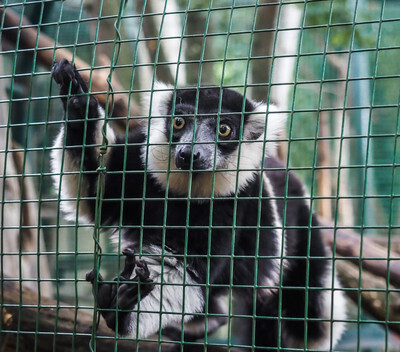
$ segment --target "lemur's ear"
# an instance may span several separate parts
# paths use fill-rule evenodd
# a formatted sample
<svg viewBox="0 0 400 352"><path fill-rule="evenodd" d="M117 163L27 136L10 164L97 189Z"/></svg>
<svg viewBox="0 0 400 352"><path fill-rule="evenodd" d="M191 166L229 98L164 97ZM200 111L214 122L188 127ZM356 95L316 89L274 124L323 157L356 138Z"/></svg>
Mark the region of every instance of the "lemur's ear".
<svg viewBox="0 0 400 352"><path fill-rule="evenodd" d="M284 130L287 116L286 113L282 113L277 106L271 104L269 105L262 103L254 103L256 107L253 112L248 115L245 126L244 134L243 136L245 140L251 140L264 139L267 141L271 141L279 139L279 134ZM263 137L266 132L265 139Z"/></svg>
<svg viewBox="0 0 400 352"><path fill-rule="evenodd" d="M173 94L174 87L165 83L156 81L152 90L143 94L141 103L144 116L154 117L155 116L163 116L167 115L168 111L168 107L171 101Z"/></svg>

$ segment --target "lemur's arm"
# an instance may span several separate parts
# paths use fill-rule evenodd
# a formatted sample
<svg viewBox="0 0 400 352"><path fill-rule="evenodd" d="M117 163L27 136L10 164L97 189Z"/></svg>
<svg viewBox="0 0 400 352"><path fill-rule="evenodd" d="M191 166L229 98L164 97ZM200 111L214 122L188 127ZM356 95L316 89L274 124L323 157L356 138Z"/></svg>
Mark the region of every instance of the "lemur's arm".
<svg viewBox="0 0 400 352"><path fill-rule="evenodd" d="M97 187L97 175L99 147L102 141L101 130L103 123L104 112L96 98L87 94L88 90L86 84L74 66L68 61L64 59L54 65L52 76L60 86L60 93L65 113L65 123L58 136L52 158L53 171L58 175L57 185L61 190L60 198L61 205L72 220L76 220L76 212L92 221ZM153 288L150 282L148 269L146 263L140 260L136 260L132 249L128 248L122 253L127 256L125 268L120 275L120 281L127 282L120 285L116 283L104 283L100 273L98 291L96 295L99 308L109 327L115 329L118 321L118 329L119 333L125 333L129 325L129 313L123 310L132 309L138 304L139 297L144 298ZM87 280L93 283L96 274L92 270L87 276ZM115 137L110 129L108 135L111 143L115 142ZM122 310L117 313L117 308ZM144 284L138 284L139 280Z"/></svg>
<svg viewBox="0 0 400 352"><path fill-rule="evenodd" d="M103 137L101 132L103 124L104 111L94 96L88 94L88 87L72 63L64 59L54 65L52 76L60 86L60 93L65 113L65 124L61 129L56 140L52 154L52 170L56 183L56 188L60 189L61 207L71 221L76 221L77 216L93 222L96 191L97 187L97 169L99 165L99 147L102 143ZM112 129L107 128L107 137L110 144L114 143L116 139Z"/></svg>
<svg viewBox="0 0 400 352"><path fill-rule="evenodd" d="M63 59L55 64L52 71L52 76L56 83L60 84L60 92L61 98L64 108L66 124L65 137L65 146L70 147L92 146L97 143L101 143L101 137L99 128L103 122L98 120L104 117L104 111L98 102L96 98L88 94L88 89L86 84L76 69L74 65L65 59ZM96 167L96 163L93 163L90 158L85 157L83 166L86 171ZM75 154L80 160L82 150L79 148L70 148L69 152Z"/></svg>
<svg viewBox="0 0 400 352"><path fill-rule="evenodd" d="M126 257L126 265L119 277L124 283L113 282L105 283L99 274L99 284L96 296L99 308L109 327L130 336L143 338L155 333L161 328L173 324L180 324L182 320L188 321L190 314L201 312L203 308L203 294L201 288L192 280L184 275L184 270L180 261L169 264L151 261L151 257L144 257L144 260L136 260L132 249L129 248L123 252ZM96 171L99 165L99 147L102 142L102 131L104 112L96 99L88 94L87 86L73 65L64 58L53 67L52 77L60 86L60 92L65 112L65 123L58 136L52 154L52 167L53 175L56 179L56 185L60 190L60 204L70 220L77 221L77 216L93 222L98 175ZM110 202L103 202L103 220L107 221L106 217L112 217L112 221L119 223L121 188L125 186L124 195L138 198L142 196L143 184L143 175L139 172L125 175L125 181L122 176L124 170L141 169L140 146L144 139L140 131L131 138L125 149L125 139L115 137L110 128L107 132L108 143L113 145L106 154L107 171L105 197ZM87 280L93 282L96 274L92 271L87 274ZM132 206L129 216L133 217L139 208ZM148 269L145 259L150 262ZM169 262L167 257L162 262Z"/></svg>

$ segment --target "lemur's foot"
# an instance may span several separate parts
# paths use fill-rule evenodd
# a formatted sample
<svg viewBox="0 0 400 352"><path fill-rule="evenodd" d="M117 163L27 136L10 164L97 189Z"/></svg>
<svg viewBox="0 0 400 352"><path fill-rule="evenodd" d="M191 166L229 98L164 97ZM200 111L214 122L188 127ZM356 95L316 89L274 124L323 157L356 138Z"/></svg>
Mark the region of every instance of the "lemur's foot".
<svg viewBox="0 0 400 352"><path fill-rule="evenodd" d="M104 283L103 278L99 272L98 280L97 303L101 314L104 318L108 327L114 330L118 329L118 333L123 334L128 333L130 310L134 309L138 302L139 296L142 300L154 287L150 278L150 273L146 263L142 260L136 259L133 250L129 248L121 252L126 256L125 265L119 277L115 278L113 283ZM86 275L86 280L93 284L96 274L95 270L91 270Z"/></svg>

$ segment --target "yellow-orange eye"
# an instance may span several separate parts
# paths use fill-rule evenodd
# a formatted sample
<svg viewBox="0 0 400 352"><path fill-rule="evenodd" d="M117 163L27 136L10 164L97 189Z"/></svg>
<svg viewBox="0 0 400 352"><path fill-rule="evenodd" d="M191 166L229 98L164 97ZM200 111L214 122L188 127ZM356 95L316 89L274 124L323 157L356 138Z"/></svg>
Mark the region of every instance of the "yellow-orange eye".
<svg viewBox="0 0 400 352"><path fill-rule="evenodd" d="M183 128L185 124L185 119L183 117L177 116L175 117L174 117L173 121L173 125L174 129L175 129L179 130Z"/></svg>
<svg viewBox="0 0 400 352"><path fill-rule="evenodd" d="M228 137L230 135L231 131L231 129L229 125L225 124L220 124L219 129L219 136L222 137Z"/></svg>

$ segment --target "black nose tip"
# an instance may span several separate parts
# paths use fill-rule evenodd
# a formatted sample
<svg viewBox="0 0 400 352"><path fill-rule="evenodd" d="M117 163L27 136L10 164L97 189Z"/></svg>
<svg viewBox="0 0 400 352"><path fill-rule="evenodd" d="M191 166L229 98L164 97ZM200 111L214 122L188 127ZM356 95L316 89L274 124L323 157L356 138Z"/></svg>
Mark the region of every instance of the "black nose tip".
<svg viewBox="0 0 400 352"><path fill-rule="evenodd" d="M198 169L200 165L200 153L199 151L195 151L192 153L192 148L190 146L182 148L177 154L176 159L176 166L181 169L187 170L191 169L191 162L192 156L193 154L193 164L192 168L194 169Z"/></svg>
<svg viewBox="0 0 400 352"><path fill-rule="evenodd" d="M191 152L190 148L184 148L179 151L177 156L177 160L179 164L178 167L186 169L187 168L190 166L190 162Z"/></svg>

